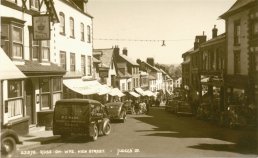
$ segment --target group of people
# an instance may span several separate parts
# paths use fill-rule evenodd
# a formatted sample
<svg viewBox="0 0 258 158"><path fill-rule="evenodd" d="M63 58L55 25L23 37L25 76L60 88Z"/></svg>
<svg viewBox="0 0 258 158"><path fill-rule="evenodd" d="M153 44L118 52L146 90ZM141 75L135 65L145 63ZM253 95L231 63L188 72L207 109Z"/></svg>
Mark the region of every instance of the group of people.
<svg viewBox="0 0 258 158"><path fill-rule="evenodd" d="M150 103L148 99L142 99L138 100L133 100L131 104L132 114L148 114L150 109Z"/></svg>

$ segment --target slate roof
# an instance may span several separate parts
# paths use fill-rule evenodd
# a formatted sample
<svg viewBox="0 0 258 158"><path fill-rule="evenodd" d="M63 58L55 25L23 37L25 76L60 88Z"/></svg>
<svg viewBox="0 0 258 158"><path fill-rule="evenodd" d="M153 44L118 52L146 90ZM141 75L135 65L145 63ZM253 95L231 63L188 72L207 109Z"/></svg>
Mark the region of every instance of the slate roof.
<svg viewBox="0 0 258 158"><path fill-rule="evenodd" d="M226 40L226 34L225 33L218 35L218 36L207 41L200 46L202 47L207 46L221 42L221 41Z"/></svg>
<svg viewBox="0 0 258 158"><path fill-rule="evenodd" d="M146 62L143 61L143 63L153 70L157 72L161 72L160 71L157 67L151 65Z"/></svg>
<svg viewBox="0 0 258 158"><path fill-rule="evenodd" d="M46 64L46 65L40 63L36 61L30 61L26 60L24 65L17 65L17 66L22 72L26 74L29 73L50 74L56 73L61 74L65 74L66 72L66 70L65 70L59 66L53 63L49 63L49 65Z"/></svg>
<svg viewBox="0 0 258 158"><path fill-rule="evenodd" d="M106 48L108 49L94 49L93 51L93 55L100 55L101 66L106 67L110 67L111 63L112 63L113 51L115 49L111 48ZM101 51L101 55L100 53Z"/></svg>
<svg viewBox="0 0 258 158"><path fill-rule="evenodd" d="M257 0L237 0L228 11L221 15L220 18L224 18L233 13L237 11L243 7L244 7L254 2L257 2Z"/></svg>
<svg viewBox="0 0 258 158"><path fill-rule="evenodd" d="M193 50L194 52L194 48L192 48L190 49L184 53L183 52L182 57L185 55L186 55L192 52Z"/></svg>
<svg viewBox="0 0 258 158"><path fill-rule="evenodd" d="M125 72L125 74L118 70L118 77L125 78L129 78L133 76L127 72Z"/></svg>
<svg viewBox="0 0 258 158"><path fill-rule="evenodd" d="M132 65L137 66L139 66L139 64L134 61L127 56L122 54L120 54L120 58L121 57L125 60Z"/></svg>

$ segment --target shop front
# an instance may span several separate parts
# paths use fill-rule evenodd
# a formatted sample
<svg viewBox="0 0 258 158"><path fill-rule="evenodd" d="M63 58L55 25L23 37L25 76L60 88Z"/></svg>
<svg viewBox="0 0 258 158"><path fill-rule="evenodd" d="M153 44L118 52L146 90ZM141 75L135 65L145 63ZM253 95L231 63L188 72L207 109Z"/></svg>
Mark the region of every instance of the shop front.
<svg viewBox="0 0 258 158"><path fill-rule="evenodd" d="M56 101L61 99L63 94L62 80L64 73L65 75L65 70L64 70L55 64L51 63L42 64L38 62L30 61L25 61L25 65L18 65L18 68L28 77L25 81L25 86L24 88L26 93L25 96L26 115L30 117L29 122L32 125L41 126L45 126L47 129L52 127L52 118L54 106Z"/></svg>
<svg viewBox="0 0 258 158"><path fill-rule="evenodd" d="M1 129L7 128L11 129L15 131L20 135L24 135L28 134L29 124L29 118L26 114L25 107L25 99L24 82L26 78L26 77L16 66L10 59L2 49L1 47L0 50L0 65L1 63L0 70L0 101L1 107L0 105L1 119Z"/></svg>

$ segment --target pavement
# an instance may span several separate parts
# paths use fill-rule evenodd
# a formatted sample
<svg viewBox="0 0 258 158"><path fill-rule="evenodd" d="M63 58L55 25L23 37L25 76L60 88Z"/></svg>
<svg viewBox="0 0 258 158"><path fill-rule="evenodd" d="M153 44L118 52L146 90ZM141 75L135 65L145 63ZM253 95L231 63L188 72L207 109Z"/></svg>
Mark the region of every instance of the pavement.
<svg viewBox="0 0 258 158"><path fill-rule="evenodd" d="M22 150L37 146L38 145L47 144L47 143L60 138L60 136L54 136L52 132L52 130L45 130L45 127L33 127L29 129L29 134L28 134L24 136L19 136L19 138L22 143L23 144L18 144L17 147L18 150Z"/></svg>

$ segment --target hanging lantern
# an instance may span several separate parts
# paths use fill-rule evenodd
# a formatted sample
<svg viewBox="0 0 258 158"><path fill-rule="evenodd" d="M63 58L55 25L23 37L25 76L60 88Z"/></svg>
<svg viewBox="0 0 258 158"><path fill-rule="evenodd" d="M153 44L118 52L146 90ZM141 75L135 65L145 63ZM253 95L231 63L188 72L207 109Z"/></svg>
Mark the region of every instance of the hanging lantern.
<svg viewBox="0 0 258 158"><path fill-rule="evenodd" d="M162 42L162 45L160 46L166 46L165 41L164 39Z"/></svg>

